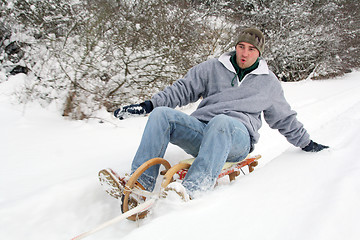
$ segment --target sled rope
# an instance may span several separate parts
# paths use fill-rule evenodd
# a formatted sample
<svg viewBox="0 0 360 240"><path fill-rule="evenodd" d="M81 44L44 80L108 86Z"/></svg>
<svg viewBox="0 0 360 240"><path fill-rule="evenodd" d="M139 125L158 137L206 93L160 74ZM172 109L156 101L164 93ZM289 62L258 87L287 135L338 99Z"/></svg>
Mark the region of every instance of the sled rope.
<svg viewBox="0 0 360 240"><path fill-rule="evenodd" d="M156 199L153 198L145 202L130 210L125 213L121 214L121 215L110 220L98 226L87 232L85 232L81 234L76 237L71 239L72 240L78 240L82 239L99 231L113 224L125 219L130 216L149 209L155 203Z"/></svg>

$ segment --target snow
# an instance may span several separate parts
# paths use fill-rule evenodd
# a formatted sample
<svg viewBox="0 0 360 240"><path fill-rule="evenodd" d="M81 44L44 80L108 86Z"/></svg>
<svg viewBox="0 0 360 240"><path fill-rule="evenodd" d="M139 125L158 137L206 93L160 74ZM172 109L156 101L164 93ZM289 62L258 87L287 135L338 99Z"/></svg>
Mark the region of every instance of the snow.
<svg viewBox="0 0 360 240"><path fill-rule="evenodd" d="M92 239L175 239L223 239L230 238L251 240L278 239L360 239L359 221L360 217L360 160L357 154L360 141L360 72L354 72L343 77L324 81L307 80L295 83L282 83L288 100L309 132L313 140L323 144L330 145L331 149L316 153L306 153L291 145L276 131L264 124L261 130L261 138L253 154L262 154L258 166L253 173L240 177L233 183L223 182L220 186L196 199L186 203L166 199L158 201L149 217L137 223L126 220L111 226L87 238ZM13 92L20 88L26 80L26 75L17 75L0 84L0 144L1 148L0 189L0 239L69 239L119 215L119 201L108 196L98 183L97 174L100 169L110 167L123 174L129 171L131 162L140 140L147 117L133 118L120 121L114 118L108 113L100 111L97 118L86 121L72 121L62 118L53 104L46 109L34 104L21 105L15 103ZM170 145L165 157L173 164L182 159L189 157L180 148ZM196 104L182 110L190 114Z"/></svg>

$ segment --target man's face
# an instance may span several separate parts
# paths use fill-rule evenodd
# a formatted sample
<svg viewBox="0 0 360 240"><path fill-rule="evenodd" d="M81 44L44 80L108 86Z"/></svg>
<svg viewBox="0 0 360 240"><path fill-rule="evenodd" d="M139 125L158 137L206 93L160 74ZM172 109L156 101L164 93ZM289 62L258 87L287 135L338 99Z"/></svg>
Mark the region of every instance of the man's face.
<svg viewBox="0 0 360 240"><path fill-rule="evenodd" d="M241 69L245 69L251 66L255 63L257 59L260 55L259 51L256 48L256 47L251 44L244 42L239 42L236 46L236 61L238 65Z"/></svg>

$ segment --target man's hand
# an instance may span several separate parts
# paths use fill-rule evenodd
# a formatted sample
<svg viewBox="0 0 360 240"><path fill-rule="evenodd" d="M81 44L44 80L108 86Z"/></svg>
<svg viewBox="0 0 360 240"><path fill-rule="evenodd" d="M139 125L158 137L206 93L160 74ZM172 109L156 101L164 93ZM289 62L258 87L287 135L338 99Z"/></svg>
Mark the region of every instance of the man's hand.
<svg viewBox="0 0 360 240"><path fill-rule="evenodd" d="M115 117L120 119L121 120L128 118L132 116L140 116L145 115L153 110L153 103L152 105L151 101L145 101L145 102L138 104L134 104L122 107L114 111L114 115Z"/></svg>
<svg viewBox="0 0 360 240"><path fill-rule="evenodd" d="M330 147L328 146L322 145L315 142L311 140L309 144L305 147L301 149L307 152L318 152L324 149L326 149Z"/></svg>

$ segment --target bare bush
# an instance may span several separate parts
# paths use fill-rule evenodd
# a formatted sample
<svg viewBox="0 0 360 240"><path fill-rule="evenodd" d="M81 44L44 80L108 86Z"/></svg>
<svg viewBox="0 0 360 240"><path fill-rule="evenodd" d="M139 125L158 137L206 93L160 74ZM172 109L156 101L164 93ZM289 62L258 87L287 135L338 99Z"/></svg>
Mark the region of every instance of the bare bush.
<svg viewBox="0 0 360 240"><path fill-rule="evenodd" d="M175 0L126 1L106 0L101 1L89 0L51 0L47 1L29 0L13 0L6 2L0 2L0 17L3 23L0 27L0 40L1 82L4 78L4 73L9 74L24 70L30 76L22 95L22 101L37 101L44 105L54 102L62 106L63 115L75 119L88 118L98 110L105 107L110 112L120 105L143 101L184 75L189 68L211 57L217 57L226 50L234 50L233 41L236 37L236 32L245 27L256 27L264 31L267 41L264 55L275 74L283 81L296 81L308 78L319 79L346 73L359 66L359 2L342 0L330 1L314 0L246 0ZM10 53L11 44L19 46L17 53Z"/></svg>

